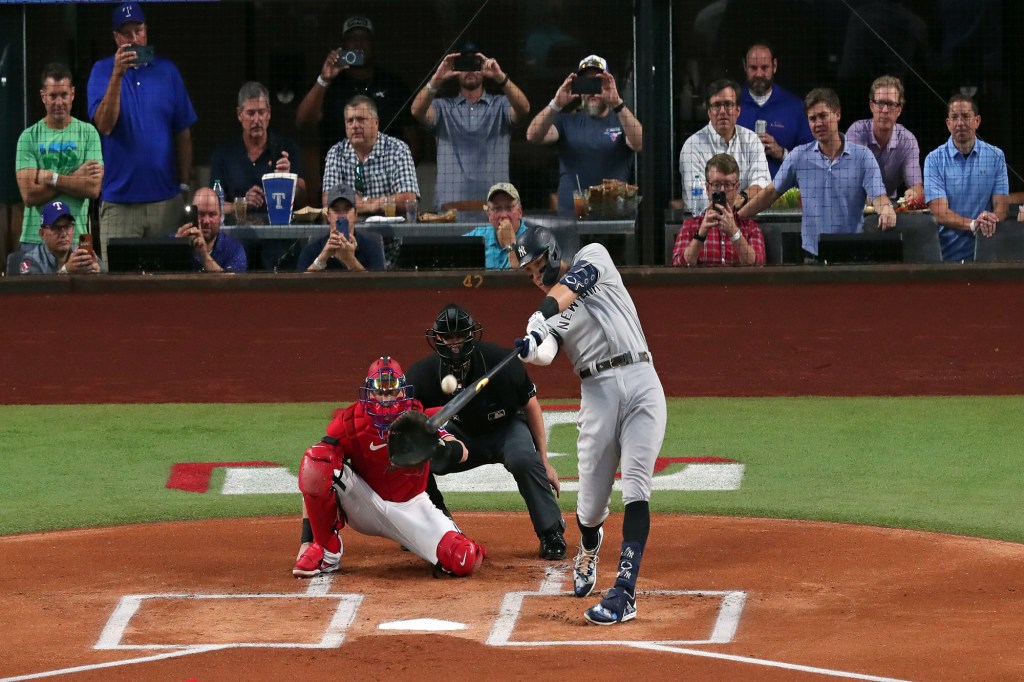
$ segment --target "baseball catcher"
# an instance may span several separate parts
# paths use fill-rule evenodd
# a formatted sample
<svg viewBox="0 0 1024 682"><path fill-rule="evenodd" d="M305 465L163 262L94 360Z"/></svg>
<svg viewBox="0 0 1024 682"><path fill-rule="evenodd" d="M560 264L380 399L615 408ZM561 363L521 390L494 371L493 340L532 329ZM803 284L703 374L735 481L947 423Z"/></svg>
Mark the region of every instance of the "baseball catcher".
<svg viewBox="0 0 1024 682"><path fill-rule="evenodd" d="M364 534L390 538L448 575L468 576L480 567L486 554L483 547L463 535L454 522L435 507L424 492L430 465L397 466L389 460L388 436L392 425L401 414L423 411L398 362L385 355L371 364L363 385L358 390L358 401L336 413L321 441L306 450L299 469L299 484L307 517L303 522L303 544L309 543L299 556L291 572L302 579L339 571L344 547L339 533L346 525ZM442 428L435 431L428 440L429 453L455 460L465 459L467 453L462 443Z"/></svg>

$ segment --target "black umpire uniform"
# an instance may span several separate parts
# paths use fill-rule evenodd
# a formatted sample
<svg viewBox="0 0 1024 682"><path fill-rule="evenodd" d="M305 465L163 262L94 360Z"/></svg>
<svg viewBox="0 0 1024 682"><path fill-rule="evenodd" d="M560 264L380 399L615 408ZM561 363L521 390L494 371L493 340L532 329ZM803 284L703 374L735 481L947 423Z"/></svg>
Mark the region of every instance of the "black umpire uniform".
<svg viewBox="0 0 1024 682"><path fill-rule="evenodd" d="M486 464L500 463L511 473L526 504L536 533L541 540L541 554L556 559L550 544L556 534L564 557L564 524L555 496L547 479L544 465L534 442L524 411L526 404L537 392L522 363L514 362L504 369L445 427L468 446L469 456L466 462L448 467L447 463L431 463L431 472L440 475L467 470ZM512 351L493 343L478 341L471 352L469 368L455 393L448 395L441 390L441 379L451 371L436 353L417 361L406 371L406 378L414 388L414 397L426 407L443 406L459 393L464 385L471 385ZM427 490L434 504L447 513L443 498L431 476Z"/></svg>

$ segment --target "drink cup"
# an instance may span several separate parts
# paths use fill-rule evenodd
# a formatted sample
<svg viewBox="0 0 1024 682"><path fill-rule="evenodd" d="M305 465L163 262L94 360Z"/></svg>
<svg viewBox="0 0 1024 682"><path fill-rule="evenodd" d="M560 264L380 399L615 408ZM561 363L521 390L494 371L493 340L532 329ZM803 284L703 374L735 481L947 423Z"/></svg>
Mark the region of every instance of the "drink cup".
<svg viewBox="0 0 1024 682"><path fill-rule="evenodd" d="M582 192L576 191L573 196L576 219L583 219L589 214L589 203L587 194Z"/></svg>
<svg viewBox="0 0 1024 682"><path fill-rule="evenodd" d="M244 197L236 197L233 202L233 208L236 221L236 224L241 225L246 223L247 217L247 204Z"/></svg>
<svg viewBox="0 0 1024 682"><path fill-rule="evenodd" d="M406 202L405 211L406 223L415 224L418 219L418 204L416 199L411 199Z"/></svg>
<svg viewBox="0 0 1024 682"><path fill-rule="evenodd" d="M766 133L766 120L755 120L755 130L756 134L761 135Z"/></svg>
<svg viewBox="0 0 1024 682"><path fill-rule="evenodd" d="M268 173L263 176L262 180L268 213L268 217L271 224L290 224L294 197L298 175L291 173Z"/></svg>
<svg viewBox="0 0 1024 682"><path fill-rule="evenodd" d="M383 211L385 217L395 217L396 215L397 208L395 200L392 198L385 198L383 201Z"/></svg>

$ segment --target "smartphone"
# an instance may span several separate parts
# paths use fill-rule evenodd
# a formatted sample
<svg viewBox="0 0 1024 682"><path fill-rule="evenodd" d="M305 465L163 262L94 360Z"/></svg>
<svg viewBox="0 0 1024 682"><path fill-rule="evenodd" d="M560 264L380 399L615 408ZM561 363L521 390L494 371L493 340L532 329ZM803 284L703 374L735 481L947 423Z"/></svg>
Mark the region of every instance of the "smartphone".
<svg viewBox="0 0 1024 682"><path fill-rule="evenodd" d="M136 65L144 65L152 63L155 57L155 50L152 46L132 45L125 50L128 52L133 52L136 56Z"/></svg>
<svg viewBox="0 0 1024 682"><path fill-rule="evenodd" d="M725 191L713 191L711 196L712 198L712 203L721 206L726 206L727 202L726 193Z"/></svg>
<svg viewBox="0 0 1024 682"><path fill-rule="evenodd" d="M80 249L84 249L91 253L93 252L93 244L92 235L88 233L84 233L79 236L78 247Z"/></svg>
<svg viewBox="0 0 1024 682"><path fill-rule="evenodd" d="M480 71L482 64L480 57L472 53L464 53L457 56L454 60L453 67L456 71L463 72L473 72Z"/></svg>
<svg viewBox="0 0 1024 682"><path fill-rule="evenodd" d="M193 226L198 226L199 223L198 218L198 210L196 205L187 205L185 208L182 220L182 224L189 224Z"/></svg>
<svg viewBox="0 0 1024 682"><path fill-rule="evenodd" d="M600 94L602 90L602 83L600 78L595 76L578 76L572 80L571 87L571 94L591 95Z"/></svg>
<svg viewBox="0 0 1024 682"><path fill-rule="evenodd" d="M349 66L360 66L364 65L365 61L364 53L361 51L348 51L338 47L339 63L343 63Z"/></svg>
<svg viewBox="0 0 1024 682"><path fill-rule="evenodd" d="M340 233L347 239L349 238L349 222L347 218L340 218L336 220L335 226L336 230Z"/></svg>

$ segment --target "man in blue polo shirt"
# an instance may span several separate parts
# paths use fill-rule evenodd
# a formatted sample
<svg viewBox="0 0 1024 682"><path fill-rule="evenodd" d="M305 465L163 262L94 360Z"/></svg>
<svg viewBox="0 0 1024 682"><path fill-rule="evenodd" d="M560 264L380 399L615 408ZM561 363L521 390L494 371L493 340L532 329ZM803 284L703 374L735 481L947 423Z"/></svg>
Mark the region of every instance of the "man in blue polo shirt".
<svg viewBox="0 0 1024 682"><path fill-rule="evenodd" d="M774 83L774 78L778 65L771 47L763 43L751 45L744 59L747 84L743 90L737 124L756 132L764 145L770 173L773 179L787 154L798 145L810 143L813 139L805 115L805 111L800 99ZM759 130L759 122L763 122L763 130Z"/></svg>
<svg viewBox="0 0 1024 682"><path fill-rule="evenodd" d="M219 233L222 217L219 199L212 189L202 188L195 193L193 199L198 215L198 225L186 224L177 229L173 236L190 239L193 249L196 270L203 272L245 272L248 266L246 253L241 243L229 235Z"/></svg>
<svg viewBox="0 0 1024 682"><path fill-rule="evenodd" d="M925 196L933 217L939 224L938 231L944 261L957 262L974 260L976 233L990 238L995 232L997 223L1007 217L1009 202L1008 176L1004 152L976 137L981 118L975 103L970 97L955 94L948 102L947 128L951 135L947 142L927 155L924 166Z"/></svg>
<svg viewBox="0 0 1024 682"><path fill-rule="evenodd" d="M895 211L887 194L878 164L870 150L863 146L851 143L839 132L840 106L838 95L828 88L818 88L809 92L805 99L806 116L816 142L796 147L784 160L773 182L738 212L741 217L749 218L766 208L791 187L799 187L802 201L802 246L809 259L817 259L819 235L829 233L860 233L863 229L863 212L868 197L879 215L879 228L885 230L894 227L896 222Z"/></svg>
<svg viewBox="0 0 1024 682"><path fill-rule="evenodd" d="M184 203L181 194L192 182L192 144L190 130L197 118L180 73L172 62L155 54L148 42L147 27L141 5L128 1L116 7L113 13L113 36L117 49L114 55L94 63L88 84L88 107L91 118L101 137L105 167L100 218L103 247L111 237L136 237L164 235L178 226Z"/></svg>
<svg viewBox="0 0 1024 682"><path fill-rule="evenodd" d="M485 245L485 263L487 269L506 269L510 268L509 255L517 240L526 230L526 226L522 219L523 215L520 196L516 188L511 183L497 183L488 190L486 208L490 224L477 227L464 235L468 237L482 237Z"/></svg>

